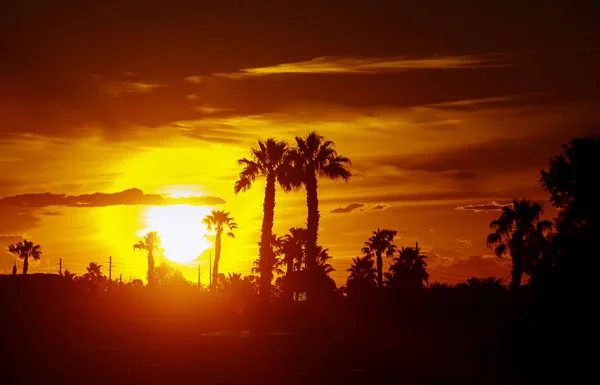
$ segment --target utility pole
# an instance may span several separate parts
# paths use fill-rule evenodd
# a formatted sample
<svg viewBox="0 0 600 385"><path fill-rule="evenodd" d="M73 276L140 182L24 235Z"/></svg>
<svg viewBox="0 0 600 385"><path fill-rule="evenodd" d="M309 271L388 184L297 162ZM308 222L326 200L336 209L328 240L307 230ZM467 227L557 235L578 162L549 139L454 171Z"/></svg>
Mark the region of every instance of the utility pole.
<svg viewBox="0 0 600 385"><path fill-rule="evenodd" d="M110 256L109 259L109 278L108 278L110 282L112 275L112 256Z"/></svg>
<svg viewBox="0 0 600 385"><path fill-rule="evenodd" d="M62 258L59 258L59 275L63 276L62 275Z"/></svg>

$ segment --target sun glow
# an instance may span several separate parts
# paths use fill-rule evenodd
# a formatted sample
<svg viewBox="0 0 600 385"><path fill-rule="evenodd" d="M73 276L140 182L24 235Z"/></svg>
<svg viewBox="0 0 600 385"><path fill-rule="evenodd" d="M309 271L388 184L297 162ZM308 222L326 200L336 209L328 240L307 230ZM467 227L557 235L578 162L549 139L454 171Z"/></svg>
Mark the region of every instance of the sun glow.
<svg viewBox="0 0 600 385"><path fill-rule="evenodd" d="M169 206L153 206L147 209L145 216L146 222L146 227L140 231L139 235L143 236L149 231L158 231L162 241L161 245L164 250L164 257L171 261L182 264L193 264L200 256L204 251L212 247L212 245L207 238L207 231L206 226L202 224L202 219L211 212L211 208L207 206L173 205Z"/></svg>

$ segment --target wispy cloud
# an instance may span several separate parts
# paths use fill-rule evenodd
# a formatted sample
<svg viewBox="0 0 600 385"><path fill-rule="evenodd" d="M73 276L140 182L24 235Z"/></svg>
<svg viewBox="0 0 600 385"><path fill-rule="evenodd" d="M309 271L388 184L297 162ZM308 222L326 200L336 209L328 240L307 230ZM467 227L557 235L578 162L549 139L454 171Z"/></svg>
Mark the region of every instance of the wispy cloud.
<svg viewBox="0 0 600 385"><path fill-rule="evenodd" d="M461 206L456 207L456 210L469 211L477 212L488 211L499 211L504 207L508 205L509 204L501 204L494 201L492 201L486 204L472 204Z"/></svg>
<svg viewBox="0 0 600 385"><path fill-rule="evenodd" d="M57 216L64 215L60 212L56 211L43 211L39 213L39 215L52 216Z"/></svg>
<svg viewBox="0 0 600 385"><path fill-rule="evenodd" d="M509 64L499 62L498 55L464 55L462 56L435 56L423 58L411 58L398 56L382 57L352 57L326 56L318 57L305 61L290 63L285 63L269 66L242 69L236 72L226 73L214 73L213 76L235 79L241 79L251 77L281 74L373 74L416 70L435 69L476 68L482 67L505 66ZM191 79L202 78L196 76L192 76L185 79L191 83Z"/></svg>
<svg viewBox="0 0 600 385"><path fill-rule="evenodd" d="M194 76L189 76L184 78L185 81L189 83L195 84L199 84L205 81L206 77L204 76L200 76L196 75Z"/></svg>
<svg viewBox="0 0 600 385"><path fill-rule="evenodd" d="M339 207L331 211L331 213L339 214L344 213L349 213L358 209L362 208L365 204L357 203L353 203L345 207Z"/></svg>
<svg viewBox="0 0 600 385"><path fill-rule="evenodd" d="M521 103L525 100L535 99L536 98L546 96L546 93L525 93L523 94L507 95L473 99L456 100L445 102L428 104L419 106L413 108L418 109L422 108L445 109L468 109L477 108L485 106L485 107Z"/></svg>
<svg viewBox="0 0 600 385"><path fill-rule="evenodd" d="M133 188L115 193L100 193L77 195L73 195L46 193L41 193L25 194L0 198L0 205L7 205L29 207L42 207L55 206L78 207L99 207L119 205L155 205L159 206L179 204L198 205L198 206L209 205L218 205L226 203L222 198L206 196L195 196L175 198L169 196L160 194L146 194L141 189Z"/></svg>
<svg viewBox="0 0 600 385"><path fill-rule="evenodd" d="M110 97L119 97L124 94L139 93L148 93L153 91L158 88L166 87L166 85L141 81L122 80L124 81L107 80L100 77L96 76L96 80L100 82L101 86L100 88L101 92Z"/></svg>
<svg viewBox="0 0 600 385"><path fill-rule="evenodd" d="M453 242L450 243L457 249L463 249L470 248L472 245L472 241L470 240L461 239L457 239Z"/></svg>
<svg viewBox="0 0 600 385"><path fill-rule="evenodd" d="M379 204L373 207L372 210L384 210L390 207L390 205L389 204L385 204L381 203L383 204Z"/></svg>

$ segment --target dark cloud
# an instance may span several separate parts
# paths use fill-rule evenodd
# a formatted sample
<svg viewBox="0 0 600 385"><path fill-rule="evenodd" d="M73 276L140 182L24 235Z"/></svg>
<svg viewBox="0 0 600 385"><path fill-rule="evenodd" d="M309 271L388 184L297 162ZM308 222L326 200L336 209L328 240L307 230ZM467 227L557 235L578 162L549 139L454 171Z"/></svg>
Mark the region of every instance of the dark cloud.
<svg viewBox="0 0 600 385"><path fill-rule="evenodd" d="M397 156L379 161L381 165L391 166L404 171L424 171L434 173L446 173L456 179L474 179L478 173L486 176L499 175L526 170L540 170L547 166L549 158L553 155L560 153L561 144L569 141L573 135L580 135L591 134L600 132L600 125L596 128L578 126L568 130L564 129L562 134L555 133L544 136L529 136L487 141L452 148L436 153L417 155L413 154Z"/></svg>
<svg viewBox="0 0 600 385"><path fill-rule="evenodd" d="M373 207L372 206L372 210L384 210L390 207L390 205L388 204L379 204Z"/></svg>
<svg viewBox="0 0 600 385"><path fill-rule="evenodd" d="M41 214L39 215L52 216L57 216L64 215L60 212L56 211L44 211L38 214Z"/></svg>
<svg viewBox="0 0 600 385"><path fill-rule="evenodd" d="M119 205L156 205L158 206L180 204L199 205L218 205L226 203L223 199L217 197L203 196L197 196L174 198L159 194L146 194L141 190L134 188L114 193L100 193L77 195L73 195L46 193L25 194L7 197L0 199L0 205L7 205L29 207L65 206L72 207L97 207Z"/></svg>
<svg viewBox="0 0 600 385"><path fill-rule="evenodd" d="M433 8L417 2L384 2L375 7L364 2L346 2L336 5L308 1L297 7L267 2L260 4L243 1L203 3L183 0L167 6L157 0L125 2L110 0L83 5L72 0L12 2L11 11L0 14L0 48L4 58L0 64L0 115L4 118L0 130L65 137L100 135L109 140L127 140L133 131L145 131L177 121L198 119L210 112L205 105L234 110L241 115L276 112L292 103L309 100L328 101L350 106L397 106L434 105L434 109L464 109L466 100L487 100L487 105L502 103L501 96L540 93L559 95L561 101L597 97L599 52L579 47L597 47L600 40L596 21L585 7L566 2L543 7L525 6L515 1L502 2L502 6L459 1ZM325 76L255 76L243 82L225 78L209 79L212 73L290 72L329 70ZM495 68L473 68L472 57L481 57L490 52L500 53L496 59L511 66ZM397 70L449 67L453 70L392 72ZM413 39L400 39L396 36L417 36ZM555 28L567 24L571 28Z"/></svg>
<svg viewBox="0 0 600 385"><path fill-rule="evenodd" d="M456 210L471 211L477 212L488 211L499 211L508 204L500 204L494 201L493 201L486 204L472 204L456 207Z"/></svg>
<svg viewBox="0 0 600 385"><path fill-rule="evenodd" d="M337 214L345 213L349 213L358 209L362 208L365 204L357 203L352 203L345 207L339 207L329 212Z"/></svg>
<svg viewBox="0 0 600 385"><path fill-rule="evenodd" d="M508 200L512 199L515 195L513 191L436 191L438 192L414 193L394 193L383 195L377 194L356 196L355 199L360 200L366 203L373 203L378 204L383 201L386 202L440 202L447 205L447 201L456 201L472 199L497 199ZM349 200L348 197L325 197L320 200L326 203L338 203Z"/></svg>

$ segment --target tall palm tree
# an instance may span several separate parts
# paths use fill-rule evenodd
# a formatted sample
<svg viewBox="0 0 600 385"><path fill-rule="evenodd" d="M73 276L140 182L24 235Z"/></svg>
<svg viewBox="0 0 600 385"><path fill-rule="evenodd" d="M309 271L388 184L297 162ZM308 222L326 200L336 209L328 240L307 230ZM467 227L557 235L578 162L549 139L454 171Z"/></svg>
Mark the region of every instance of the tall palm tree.
<svg viewBox="0 0 600 385"><path fill-rule="evenodd" d="M235 194L249 190L258 177L266 178L265 193L263 207L263 217L259 250L260 260L260 293L262 301L268 301L271 289L272 273L272 266L276 263L272 245L272 230L274 222L274 216L276 184L279 184L284 191L289 191L300 186L300 182L293 179L291 169L288 146L286 142L268 138L266 142L258 141L258 148L251 148L252 155L251 159L243 158L238 160L238 164L244 168L239 175L239 180L235 182L234 190Z"/></svg>
<svg viewBox="0 0 600 385"><path fill-rule="evenodd" d="M315 132L311 132L304 138L296 136L296 147L291 153L296 175L300 178L306 189L308 214L307 219L307 234L306 267L309 275L314 273L316 267L318 252L317 248L319 221L320 215L318 206L318 177L331 179L348 181L352 174L347 168L351 163L349 159L337 154L332 141L326 140Z"/></svg>
<svg viewBox="0 0 600 385"><path fill-rule="evenodd" d="M39 260L42 254L41 245L34 245L34 243L25 239L23 241L16 244L12 244L8 246L8 251L13 254L15 254L18 258L23 259L23 270L22 274L25 275L27 274L29 265L29 258L33 258L35 260Z"/></svg>
<svg viewBox="0 0 600 385"><path fill-rule="evenodd" d="M394 263L390 266L389 273L385 274L390 287L397 288L420 289L424 287L424 285L428 283L429 275L427 271L427 264L425 260L427 257L422 254L420 249L417 243L416 247L403 247L399 250L398 257L394 257Z"/></svg>
<svg viewBox="0 0 600 385"><path fill-rule="evenodd" d="M552 229L552 222L540 219L543 209L542 204L523 199L519 200L513 199L512 204L503 207L499 218L490 223L490 228L495 231L487 236L487 246L494 249L494 254L500 258L507 254L511 255L512 263L512 279L510 285L512 289L519 287L524 273L530 274L539 257L539 246L546 233Z"/></svg>
<svg viewBox="0 0 600 385"><path fill-rule="evenodd" d="M160 247L161 243L161 239L157 231L149 231L144 237L144 238L137 243L133 245L133 250L143 250L147 251L148 267L148 284L153 285L155 282L155 267L154 252L159 253L164 250Z"/></svg>
<svg viewBox="0 0 600 385"><path fill-rule="evenodd" d="M230 213L220 210L213 210L211 214L207 215L203 220L203 222L207 227L208 231L215 231L216 235L215 244L215 257L213 265L213 277L219 277L218 272L218 268L221 255L221 243L222 233L226 230L229 237L235 237L233 230L237 228L237 225L232 217L230 217ZM217 279L213 279L212 289L215 293L217 285Z"/></svg>
<svg viewBox="0 0 600 385"><path fill-rule="evenodd" d="M372 256L374 253L376 257L377 275L377 281L378 287L383 287L383 253L388 257L392 256L396 252L396 247L393 242L394 238L397 234L397 230L377 229L377 231L373 231L373 235L365 243L365 247L363 247L362 251L365 256Z"/></svg>

